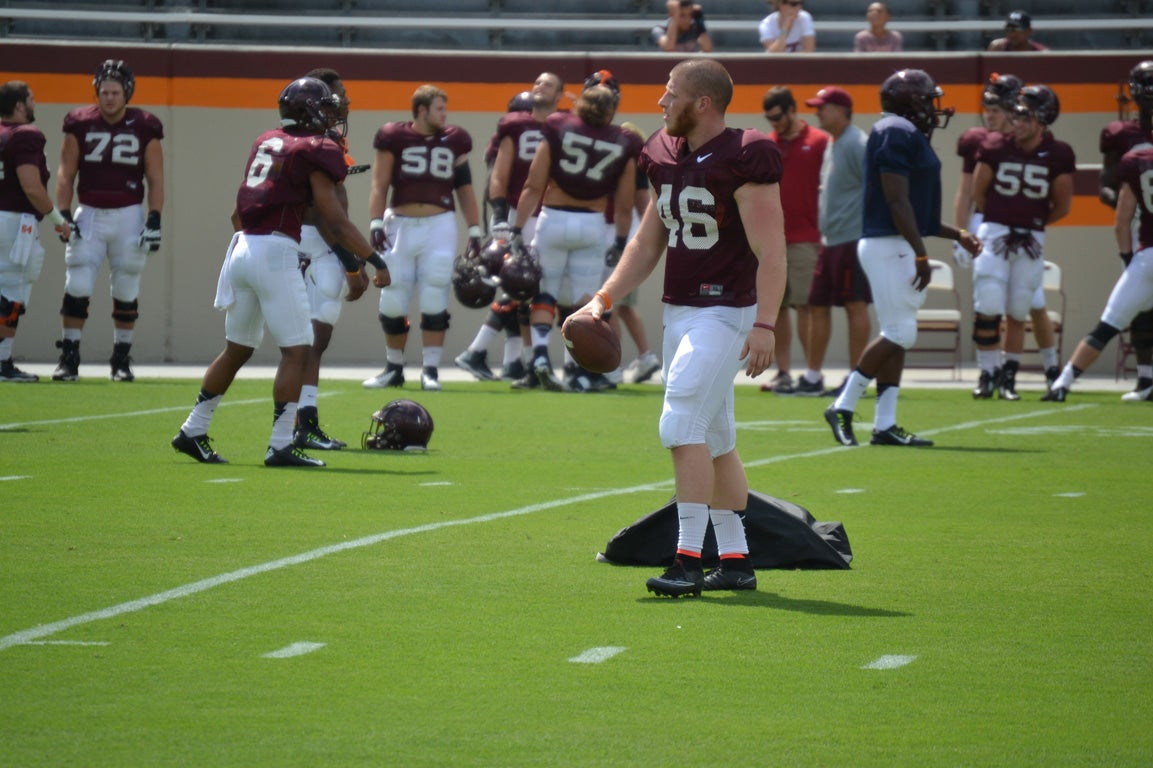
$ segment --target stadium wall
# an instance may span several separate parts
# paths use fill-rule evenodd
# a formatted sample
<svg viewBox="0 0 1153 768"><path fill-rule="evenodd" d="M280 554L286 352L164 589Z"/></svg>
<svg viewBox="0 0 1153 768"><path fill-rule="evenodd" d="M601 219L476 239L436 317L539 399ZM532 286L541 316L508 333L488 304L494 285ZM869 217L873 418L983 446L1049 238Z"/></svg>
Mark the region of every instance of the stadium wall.
<svg viewBox="0 0 1153 768"><path fill-rule="evenodd" d="M469 53L214 47L198 45L80 45L6 41L0 48L0 82L18 78L29 82L37 99L37 122L46 135L49 166L54 176L62 137L59 127L68 109L94 101L90 75L104 58L126 59L138 78L134 104L154 112L165 124L164 154L167 177L162 249L154 255L144 277L134 357L141 363L210 361L222 345L223 315L212 308L219 263L231 233L229 217L252 139L276 123L275 100L284 83L317 66L332 67L341 73L352 101L349 149L358 162L371 162L373 133L382 122L409 119L411 91L424 82L437 83L449 93L449 121L467 128L474 140L473 171L479 193L484 175L481 154L507 101L545 70L561 74L573 94L587 73L608 67L623 84L620 120L631 120L649 133L661 127L657 102L676 57L658 54ZM1077 338L1093 326L1119 271L1110 210L1095 197L1099 130L1118 115L1117 84L1142 57L1135 53L1114 53L826 55L782 56L720 55L737 84L728 124L765 130L760 98L770 85L790 85L811 125L817 120L802 101L827 84L845 87L855 97L855 123L867 130L879 115L878 84L896 69L915 66L931 72L946 92L944 103L958 108L951 125L932 138L944 166L944 217L948 221L960 166L954 146L963 129L979 124L981 86L992 72L1013 72L1029 83L1048 83L1060 95L1062 112L1054 133L1074 147L1081 168L1072 213L1048 234L1045 256L1063 267L1068 301L1063 356L1070 354ZM34 362L54 361L64 277L62 245L42 226L47 259L16 343L16 358ZM347 305L326 358L326 364L382 364L383 336L376 318L376 291L372 288L360 301ZM82 349L86 362L102 361L112 343L107 277L100 277ZM485 314L454 305L444 364L468 344ZM642 309L652 343L660 342L660 283L654 276L641 290ZM348 180L351 218L367 230L368 173ZM835 316L828 365L845 365L846 352L843 316ZM971 274L959 271L958 284L967 316L971 309ZM949 242L932 240L929 255L951 262ZM268 340L255 359L273 362L279 353ZM420 363L416 336L407 350L410 364ZM794 344L793 368L804 367L799 345ZM972 360L971 341L964 339L965 360ZM624 358L630 360L634 349L625 339Z"/></svg>

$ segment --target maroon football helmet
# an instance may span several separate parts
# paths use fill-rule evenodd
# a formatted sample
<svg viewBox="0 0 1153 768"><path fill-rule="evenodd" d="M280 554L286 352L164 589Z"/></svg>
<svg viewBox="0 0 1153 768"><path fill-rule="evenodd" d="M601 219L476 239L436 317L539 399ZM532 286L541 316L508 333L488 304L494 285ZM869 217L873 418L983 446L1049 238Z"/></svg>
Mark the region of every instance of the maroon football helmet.
<svg viewBox="0 0 1153 768"><path fill-rule="evenodd" d="M1033 114L1042 125L1048 126L1053 124L1059 116L1060 110L1059 100L1055 92L1046 85L1031 85L1022 89L1015 110L1017 114L1022 115Z"/></svg>
<svg viewBox="0 0 1153 768"><path fill-rule="evenodd" d="M94 88L98 94L102 83L107 80L114 80L121 83L125 96L125 103L130 102L134 92L135 81L133 73L123 60L108 59L103 62L96 71L93 81Z"/></svg>
<svg viewBox="0 0 1153 768"><path fill-rule="evenodd" d="M535 253L531 249L523 246L519 249L513 249L501 268L499 274L501 288L513 299L519 301L531 301L539 292L539 282L542 276L542 271Z"/></svg>
<svg viewBox="0 0 1153 768"><path fill-rule="evenodd" d="M885 112L907 118L924 136L930 136L936 128L944 128L955 111L952 107L942 109L939 104L943 92L928 73L917 69L904 69L888 77L881 86L880 94L881 108Z"/></svg>
<svg viewBox="0 0 1153 768"><path fill-rule="evenodd" d="M415 401L404 399L398 399L391 402L373 414L369 430L362 434L362 448L378 450L397 450L413 452L421 452L426 450L434 429L432 417L424 407Z"/></svg>
<svg viewBox="0 0 1153 768"><path fill-rule="evenodd" d="M982 103L989 106L1000 106L1006 110L1011 111L1016 105L1019 93L1025 83L1018 77L1011 74L1001 74L993 73L988 80L982 95Z"/></svg>
<svg viewBox="0 0 1153 768"><path fill-rule="evenodd" d="M489 280L478 259L469 259L467 253L458 256L454 264L452 283L456 298L464 306L476 309L486 307L494 300L496 292L496 284L494 280Z"/></svg>
<svg viewBox="0 0 1153 768"><path fill-rule="evenodd" d="M510 246L506 240L491 239L481 251L478 258L478 263L483 279L494 286L499 282L499 276L510 250Z"/></svg>
<svg viewBox="0 0 1153 768"><path fill-rule="evenodd" d="M303 77L289 83L282 91L278 99L279 109L282 125L286 127L296 126L313 133L323 134L337 122L341 106L341 101L324 82L315 78Z"/></svg>

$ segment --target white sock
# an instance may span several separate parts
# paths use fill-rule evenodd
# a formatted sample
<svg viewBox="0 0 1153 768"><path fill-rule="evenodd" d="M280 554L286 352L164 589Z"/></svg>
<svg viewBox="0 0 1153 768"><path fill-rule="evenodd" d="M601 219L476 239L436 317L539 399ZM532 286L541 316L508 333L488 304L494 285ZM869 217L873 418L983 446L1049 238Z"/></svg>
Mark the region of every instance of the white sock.
<svg viewBox="0 0 1153 768"><path fill-rule="evenodd" d="M835 409L840 410L854 411L861 396L863 396L872 380L855 369L850 374L840 394L837 398L834 405Z"/></svg>
<svg viewBox="0 0 1153 768"><path fill-rule="evenodd" d="M1153 365L1137 365L1137 374L1139 378L1153 378Z"/></svg>
<svg viewBox="0 0 1153 768"><path fill-rule="evenodd" d="M82 329L76 328L64 328L62 332L62 338L66 340L79 342L82 337Z"/></svg>
<svg viewBox="0 0 1153 768"><path fill-rule="evenodd" d="M222 395L217 395L208 399L198 400L181 428L186 435L194 437L206 434L209 428L216 409L222 399Z"/></svg>
<svg viewBox="0 0 1153 768"><path fill-rule="evenodd" d="M314 385L302 385L299 403L299 408L310 407L315 408L317 404L318 394L318 386Z"/></svg>
<svg viewBox="0 0 1153 768"><path fill-rule="evenodd" d="M1053 389L1060 388L1069 389L1075 378L1072 363L1068 361L1061 372L1061 373L1053 385Z"/></svg>
<svg viewBox="0 0 1153 768"><path fill-rule="evenodd" d="M405 353L403 349L398 350L396 349L388 348L386 351L386 361L391 364L403 366L405 362Z"/></svg>
<svg viewBox="0 0 1153 768"><path fill-rule="evenodd" d="M0 360L6 360L11 358L13 345L14 341L14 337L9 337L0 340Z"/></svg>
<svg viewBox="0 0 1153 768"><path fill-rule="evenodd" d="M114 343L126 343L130 344L133 342L134 330L132 329L128 329L114 328Z"/></svg>
<svg viewBox="0 0 1153 768"><path fill-rule="evenodd" d="M1001 355L1000 349L984 350L978 349L976 353L977 364L981 370L990 374L999 366Z"/></svg>
<svg viewBox="0 0 1153 768"><path fill-rule="evenodd" d="M713 525L718 547L718 553L721 557L731 554L738 554L747 555L749 551L743 522L740 516L733 510L721 509L710 509L709 514Z"/></svg>
<svg viewBox="0 0 1153 768"><path fill-rule="evenodd" d="M499 332L486 324L482 324L475 337L468 347L468 352L476 352L485 351L492 340Z"/></svg>
<svg viewBox="0 0 1153 768"><path fill-rule="evenodd" d="M422 358L423 366L427 368L439 368L442 356L443 347L438 346L436 347L425 347L422 351Z"/></svg>
<svg viewBox="0 0 1153 768"><path fill-rule="evenodd" d="M708 505L699 503L687 503L677 501L677 508L679 520L677 550L696 554L698 557L701 552L708 523L710 519Z"/></svg>
<svg viewBox="0 0 1153 768"><path fill-rule="evenodd" d="M297 407L297 403L287 403L279 414L274 412L274 421L269 444L273 449L279 450L289 445L292 441Z"/></svg>
<svg viewBox="0 0 1153 768"><path fill-rule="evenodd" d="M1058 365L1058 356L1056 347L1047 347L1039 350L1043 368L1047 370Z"/></svg>
<svg viewBox="0 0 1153 768"><path fill-rule="evenodd" d="M876 405L874 420L874 429L879 432L885 431L896 424L896 416L899 391L899 386L888 386L878 395Z"/></svg>
<svg viewBox="0 0 1153 768"><path fill-rule="evenodd" d="M807 369L803 375L803 379L810 384L814 384L820 381L822 377L821 372L811 369Z"/></svg>
<svg viewBox="0 0 1153 768"><path fill-rule="evenodd" d="M505 342L503 364L506 366L514 362L522 357L524 350L523 339L519 336L507 338Z"/></svg>

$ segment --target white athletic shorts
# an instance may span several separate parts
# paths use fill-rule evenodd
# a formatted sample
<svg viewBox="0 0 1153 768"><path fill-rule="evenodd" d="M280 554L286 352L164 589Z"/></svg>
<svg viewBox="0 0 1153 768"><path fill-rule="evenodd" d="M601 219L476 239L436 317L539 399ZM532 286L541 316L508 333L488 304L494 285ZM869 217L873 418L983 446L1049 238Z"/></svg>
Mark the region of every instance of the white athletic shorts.
<svg viewBox="0 0 1153 768"><path fill-rule="evenodd" d="M140 247L139 241L144 222L144 208L140 204L116 209L99 209L83 206L76 209L75 220L81 236L67 245L65 252L66 275L65 292L75 297L92 297L98 272L106 258L110 268L110 290L112 298L124 302L131 302L138 299L142 274L146 263L147 250Z"/></svg>
<svg viewBox="0 0 1153 768"><path fill-rule="evenodd" d="M45 252L40 242L38 228L35 217L15 212L0 211L0 295L11 301L27 305L33 285L41 273ZM22 233L21 220L29 229Z"/></svg>
<svg viewBox="0 0 1153 768"><path fill-rule="evenodd" d="M575 305L582 305L599 288L604 271L605 241L605 222L603 213L594 211L584 212L568 211L544 207L539 217L533 244L537 251L542 271L540 291L559 299L562 294L562 283L567 276L570 285L566 297Z"/></svg>
<svg viewBox="0 0 1153 768"><path fill-rule="evenodd" d="M993 316L1008 315L1019 321L1027 321L1030 310L1036 305L1037 291L1042 291L1040 307L1044 306L1043 287L1044 262L1042 257L1032 258L1018 249L1007 254L1007 258L994 252L994 244L1001 238L1009 234L1009 228L1002 224L983 221L976 234L982 244L982 250L974 261L974 311L979 314ZM1044 231L1034 231L1032 235L1042 249L1044 244Z"/></svg>
<svg viewBox="0 0 1153 768"><path fill-rule="evenodd" d="M235 302L227 309L225 325L226 337L229 341L251 348L259 347L263 337L265 323L278 347L309 346L314 341L306 289L299 267L299 244L285 235L250 235L240 234L232 253L227 272Z"/></svg>
<svg viewBox="0 0 1153 768"><path fill-rule="evenodd" d="M343 264L324 240L315 226L303 225L301 231L300 253L309 261L304 276L312 319L328 325L335 325L341 314L342 300L347 291L347 278Z"/></svg>
<svg viewBox="0 0 1153 768"><path fill-rule="evenodd" d="M437 314L447 310L457 241L456 213L449 211L426 217L394 216L390 228L392 247L387 257L391 284L381 291L379 310L386 317L407 317L413 294L419 289L419 309L422 314Z"/></svg>
<svg viewBox="0 0 1153 768"><path fill-rule="evenodd" d="M1120 330L1127 328L1138 313L1153 309L1153 248L1146 248L1135 253L1129 265L1122 273L1112 290L1101 318L1102 321Z"/></svg>
<svg viewBox="0 0 1153 768"><path fill-rule="evenodd" d="M912 248L902 236L862 238L858 243L858 255L861 266L867 277L872 294L874 308L882 336L906 349L912 346L916 338L916 312L925 304L926 291L917 291L913 284L916 274L915 255Z"/></svg>

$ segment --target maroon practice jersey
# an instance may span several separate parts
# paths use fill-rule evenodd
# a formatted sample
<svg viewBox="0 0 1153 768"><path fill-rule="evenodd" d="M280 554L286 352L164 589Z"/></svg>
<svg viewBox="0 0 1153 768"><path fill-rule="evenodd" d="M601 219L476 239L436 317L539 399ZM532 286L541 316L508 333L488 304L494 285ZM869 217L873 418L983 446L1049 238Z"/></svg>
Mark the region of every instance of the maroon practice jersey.
<svg viewBox="0 0 1153 768"><path fill-rule="evenodd" d="M730 128L690 154L683 138L671 138L663 129L650 137L640 157L640 168L651 181L656 208L669 231L663 299L664 303L693 306L751 306L757 302L755 285L758 261L750 248L733 194L746 183L767 184L779 183L783 167L778 147L759 131Z"/></svg>
<svg viewBox="0 0 1153 768"><path fill-rule="evenodd" d="M962 158L962 173L972 174L976 168L977 160L977 153L981 145L991 132L986 127L976 127L965 130L957 141L957 155Z"/></svg>
<svg viewBox="0 0 1153 768"><path fill-rule="evenodd" d="M299 242L302 217L313 199L309 175L315 171L321 171L338 183L346 179L347 167L341 147L328 136L301 133L282 128L264 132L254 143L245 170L245 177L237 195L237 208L244 233L252 235L266 235L279 232Z"/></svg>
<svg viewBox="0 0 1153 768"><path fill-rule="evenodd" d="M1138 202L1139 225L1138 236L1139 247L1133 250L1153 248L1153 146L1130 151L1122 157L1120 165L1120 183L1130 187Z"/></svg>
<svg viewBox="0 0 1153 768"><path fill-rule="evenodd" d="M505 137L512 141L514 153L507 184L506 196L511 209L515 209L528 176L529 169L537 148L543 139L542 123L534 119L530 112L509 113L499 121L493 140L497 150Z"/></svg>
<svg viewBox="0 0 1153 768"><path fill-rule="evenodd" d="M141 109L129 107L121 121L115 124L107 124L96 104L71 110L64 119L63 132L75 136L79 146L78 183L77 192L81 205L105 209L121 208L142 203L144 198L145 150L151 141L163 139L163 126L155 116Z"/></svg>
<svg viewBox="0 0 1153 768"><path fill-rule="evenodd" d="M35 214L38 220L43 218L28 199L20 184L16 169L23 165L33 165L39 169L41 181L46 184L49 178L49 173L44 152L46 140L39 128L31 124L16 124L0 123L0 210L10 212Z"/></svg>
<svg viewBox="0 0 1153 768"><path fill-rule="evenodd" d="M1118 158L1141 144L1150 144L1152 139L1142 133L1137 120L1113 121L1107 124L1102 130L1099 141L1099 148L1102 155L1115 154Z"/></svg>
<svg viewBox="0 0 1153 768"><path fill-rule="evenodd" d="M376 150L389 152L395 157L390 182L392 207L413 203L426 203L448 210L454 210L454 170L457 160L472 150L471 136L460 127L450 126L430 136L417 132L410 122L385 123L375 134L373 145Z"/></svg>
<svg viewBox="0 0 1153 768"><path fill-rule="evenodd" d="M635 134L612 124L597 129L585 123L574 113L557 113L549 116L543 126L544 137L550 148L550 164L549 175L552 183L571 197L581 200L596 200L614 192L629 161L637 159L642 147L642 140Z"/></svg>
<svg viewBox="0 0 1153 768"><path fill-rule="evenodd" d="M1013 137L994 132L989 134L978 150L977 161L991 166L994 175L988 189L983 213L985 222L999 223L1006 226L1040 231L1044 229L1050 210L1050 196L1052 184L1059 175L1075 173L1075 157L1072 148L1066 143L1056 139L1046 130L1039 145L1031 152L1026 152L1017 145Z"/></svg>

